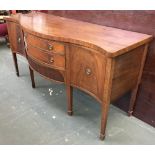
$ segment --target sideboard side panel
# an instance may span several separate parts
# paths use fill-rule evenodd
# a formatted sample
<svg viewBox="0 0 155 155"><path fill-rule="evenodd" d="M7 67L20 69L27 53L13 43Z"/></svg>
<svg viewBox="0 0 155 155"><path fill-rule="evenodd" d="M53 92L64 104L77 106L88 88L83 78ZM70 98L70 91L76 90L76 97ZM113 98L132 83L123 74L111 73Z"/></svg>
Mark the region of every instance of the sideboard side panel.
<svg viewBox="0 0 155 155"><path fill-rule="evenodd" d="M144 46L141 46L135 49L130 52L120 56L116 57L115 64L115 66L113 76L113 81L112 96L112 100L116 100L117 99L126 93L134 88L137 82L139 72L142 58L144 49Z"/></svg>

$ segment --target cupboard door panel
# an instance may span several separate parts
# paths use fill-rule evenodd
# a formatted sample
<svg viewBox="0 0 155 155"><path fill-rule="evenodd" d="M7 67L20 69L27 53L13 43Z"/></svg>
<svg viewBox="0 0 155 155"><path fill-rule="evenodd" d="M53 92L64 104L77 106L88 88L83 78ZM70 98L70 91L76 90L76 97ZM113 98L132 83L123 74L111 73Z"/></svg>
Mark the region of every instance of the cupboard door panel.
<svg viewBox="0 0 155 155"><path fill-rule="evenodd" d="M18 53L22 55L25 55L24 41L22 31L19 25L13 22L7 22L7 27L9 35L9 40L12 52L14 53Z"/></svg>
<svg viewBox="0 0 155 155"><path fill-rule="evenodd" d="M105 59L104 55L101 55L101 54L86 48L74 45L71 45L70 48L70 75L71 85L78 87L87 92L92 94L100 100L102 100L103 90L104 81L105 65Z"/></svg>

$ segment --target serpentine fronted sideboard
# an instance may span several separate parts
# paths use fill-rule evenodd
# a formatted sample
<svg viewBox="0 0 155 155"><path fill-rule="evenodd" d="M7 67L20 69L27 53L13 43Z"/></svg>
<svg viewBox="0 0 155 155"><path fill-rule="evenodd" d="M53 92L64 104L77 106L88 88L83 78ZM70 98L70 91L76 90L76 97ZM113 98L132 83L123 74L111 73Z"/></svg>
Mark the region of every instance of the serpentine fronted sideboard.
<svg viewBox="0 0 155 155"><path fill-rule="evenodd" d="M129 91L132 91L128 115L132 115L133 110L138 88L140 82L149 43L152 39L152 36L135 32L128 31L79 21L42 13L31 13L27 14L19 14L11 16L5 19L7 22L10 43L14 60L17 75L19 76L18 66L16 54L20 54L26 57L28 61L32 83L32 87L35 87L35 84L33 71L37 72L45 78L65 83L67 89L68 113L71 116L73 112L72 107L72 95L73 87L79 88L94 97L101 105L101 124L100 139L104 139L109 106L110 102L115 100Z"/></svg>

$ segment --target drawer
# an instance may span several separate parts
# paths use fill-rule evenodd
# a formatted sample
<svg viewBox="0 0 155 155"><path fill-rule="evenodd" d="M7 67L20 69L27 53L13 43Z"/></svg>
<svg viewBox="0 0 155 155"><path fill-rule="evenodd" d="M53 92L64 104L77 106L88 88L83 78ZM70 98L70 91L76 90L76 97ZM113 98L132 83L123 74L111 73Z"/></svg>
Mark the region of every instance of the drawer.
<svg viewBox="0 0 155 155"><path fill-rule="evenodd" d="M105 67L106 61L104 56L99 53L96 52L86 48L74 45L73 45L69 47L70 49L70 57L70 76L71 84L91 94L101 100L102 100L103 92L104 79L105 71Z"/></svg>
<svg viewBox="0 0 155 155"><path fill-rule="evenodd" d="M65 56L59 55L60 54L55 54L43 51L40 49L34 47L30 45L27 45L27 52L28 56L32 58L33 59L35 59L35 61L39 61L38 62L43 64L49 67L52 67L64 70L65 68Z"/></svg>
<svg viewBox="0 0 155 155"><path fill-rule="evenodd" d="M28 56L28 61L31 67L36 71L45 77L46 77L50 79L52 79L56 81L64 82L64 75L63 71L62 71L48 67L41 64L32 59Z"/></svg>
<svg viewBox="0 0 155 155"><path fill-rule="evenodd" d="M33 46L44 50L49 51L53 53L58 53L63 55L65 52L65 47L63 43L58 42L44 39L38 37L30 34L25 34L27 42L27 44L31 44Z"/></svg>

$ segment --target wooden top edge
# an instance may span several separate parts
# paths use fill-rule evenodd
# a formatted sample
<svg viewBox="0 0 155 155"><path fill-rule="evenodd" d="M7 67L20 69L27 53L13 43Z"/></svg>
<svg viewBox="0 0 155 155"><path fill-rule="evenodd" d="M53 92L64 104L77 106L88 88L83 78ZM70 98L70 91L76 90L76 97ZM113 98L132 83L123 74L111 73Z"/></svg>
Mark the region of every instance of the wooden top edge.
<svg viewBox="0 0 155 155"><path fill-rule="evenodd" d="M137 47L147 43L151 41L154 37L151 35L128 31L110 27L84 22L57 16L45 14L43 13L31 13L27 14L18 14L8 17L3 18L7 21L15 22L21 25L22 28L27 32L42 38L50 39L63 42L76 44L79 45L94 49L104 54L108 57L115 57L125 53ZM73 31L70 29L80 25L78 31L77 29L77 34ZM35 18L39 20L43 20L43 24L36 21L33 23L31 22L35 20ZM129 35L131 34L131 38L130 36L126 37L125 35ZM92 35L87 32L94 33L93 35ZM28 19L28 22L27 22L23 20ZM61 28L65 28L63 32ZM60 32L64 33L62 36ZM74 34L67 34L71 32ZM128 40L126 41L122 39L127 39ZM117 32L121 34L117 35ZM78 32L81 34L83 35L79 35ZM110 34L112 36L107 36ZM130 37L131 39L128 39ZM133 38L136 37L136 39ZM119 39L119 41L116 40ZM123 37L120 36L122 35ZM64 23L64 27L63 26Z"/></svg>
<svg viewBox="0 0 155 155"><path fill-rule="evenodd" d="M19 18L21 13L17 13L19 14L15 14L8 16L4 17L4 20L8 21L13 22L19 23Z"/></svg>
<svg viewBox="0 0 155 155"><path fill-rule="evenodd" d="M127 47L123 49L119 50L114 53L112 53L112 54L107 52L106 56L107 54L107 57L115 57L121 55L130 51L131 51L131 50L143 45L147 44L153 40L153 36L151 34L150 37L145 39L140 42L138 42L134 44L131 46L130 47L130 48Z"/></svg>

